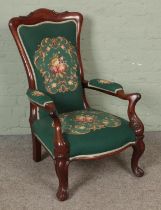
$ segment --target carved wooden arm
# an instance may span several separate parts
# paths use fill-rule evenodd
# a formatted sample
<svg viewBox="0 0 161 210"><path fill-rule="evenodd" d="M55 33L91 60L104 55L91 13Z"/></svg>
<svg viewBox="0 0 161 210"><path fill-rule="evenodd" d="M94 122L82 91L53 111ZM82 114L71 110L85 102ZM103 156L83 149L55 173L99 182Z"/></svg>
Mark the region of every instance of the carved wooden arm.
<svg viewBox="0 0 161 210"><path fill-rule="evenodd" d="M83 83L83 87L86 88L91 89L105 93L109 95L111 95L119 98L124 100L128 100L129 101L127 113L128 113L128 117L130 122L130 125L133 129L137 138L138 139L139 139L143 138L144 134L144 126L143 124L137 115L135 111L135 107L137 102L141 99L141 94L137 93L126 94L123 89L123 88L119 90L113 92L108 90L102 89L99 87L95 86L91 86L89 81L84 80Z"/></svg>
<svg viewBox="0 0 161 210"><path fill-rule="evenodd" d="M69 145L67 141L64 141L64 139L62 133L62 129L60 120L56 113L57 112L50 112L50 116L51 116L54 122L55 132L54 150L54 154L55 158L68 158L69 154Z"/></svg>
<svg viewBox="0 0 161 210"><path fill-rule="evenodd" d="M57 114L56 107L53 101L49 96L42 92L37 90L28 89L26 93L31 103L38 107L43 108L47 111L48 111L54 122L55 135L54 142L54 151L55 157L59 157L63 156L63 157L68 154L69 149L68 148L67 142L64 141L62 133L61 123L59 118Z"/></svg>

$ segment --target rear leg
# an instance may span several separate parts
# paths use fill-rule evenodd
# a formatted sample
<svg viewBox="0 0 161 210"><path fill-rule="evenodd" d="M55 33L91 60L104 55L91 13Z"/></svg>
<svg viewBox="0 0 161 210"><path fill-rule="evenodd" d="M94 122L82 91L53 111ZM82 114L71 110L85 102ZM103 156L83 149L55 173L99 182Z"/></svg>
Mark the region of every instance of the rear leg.
<svg viewBox="0 0 161 210"><path fill-rule="evenodd" d="M32 134L32 138L33 150L33 159L36 163L37 162L41 161L41 144L38 140L37 137Z"/></svg>

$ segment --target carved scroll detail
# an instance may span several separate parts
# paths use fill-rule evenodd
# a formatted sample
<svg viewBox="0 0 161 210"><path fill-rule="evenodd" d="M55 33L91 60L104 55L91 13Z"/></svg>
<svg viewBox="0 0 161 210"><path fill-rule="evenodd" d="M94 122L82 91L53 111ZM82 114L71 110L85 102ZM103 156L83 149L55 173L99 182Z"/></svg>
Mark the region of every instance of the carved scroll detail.
<svg viewBox="0 0 161 210"><path fill-rule="evenodd" d="M130 125L134 130L135 134L137 137L137 139L139 139L143 137L144 131L144 126L143 124L137 115L135 111L135 107L136 103L140 100L141 96L141 95L137 93L135 94L131 94L127 95L129 101L128 112L128 116L130 121Z"/></svg>
<svg viewBox="0 0 161 210"><path fill-rule="evenodd" d="M54 148L55 164L55 168L57 176L59 181L59 185L57 193L57 198L61 201L65 201L68 197L68 174L69 156L69 144L68 142L64 140L61 127L61 123L55 112L49 114L53 118L54 122L55 135L54 140Z"/></svg>
<svg viewBox="0 0 161 210"><path fill-rule="evenodd" d="M57 194L57 198L61 201L65 201L68 197L68 171L69 161L67 159L63 158L59 158L55 160L55 168L57 176L58 176L59 184L58 190L56 196Z"/></svg>

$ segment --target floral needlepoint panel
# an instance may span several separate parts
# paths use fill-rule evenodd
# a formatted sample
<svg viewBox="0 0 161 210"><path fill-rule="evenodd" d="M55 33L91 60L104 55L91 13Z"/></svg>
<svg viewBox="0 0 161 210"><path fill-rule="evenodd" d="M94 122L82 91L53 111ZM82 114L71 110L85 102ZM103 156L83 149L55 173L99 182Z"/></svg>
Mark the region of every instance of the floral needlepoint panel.
<svg viewBox="0 0 161 210"><path fill-rule="evenodd" d="M83 110L66 113L60 114L59 117L61 121L63 129L63 132L70 134L84 134L100 129L108 127L117 127L121 125L121 121L119 117L113 115L105 112L91 109L86 109L88 110ZM51 125L54 126L54 124Z"/></svg>
<svg viewBox="0 0 161 210"><path fill-rule="evenodd" d="M77 53L75 48L66 38L62 37L58 36L60 37L52 38L46 38L42 40L40 46L39 44L38 49L35 53L34 59L34 63L37 69L40 73L43 78L45 87L47 91L48 92L52 94L63 93L70 92L76 90L78 86L78 69L79 67L77 57Z"/></svg>
<svg viewBox="0 0 161 210"><path fill-rule="evenodd" d="M102 84L111 84L113 82L106 80L102 79L98 79L97 81Z"/></svg>
<svg viewBox="0 0 161 210"><path fill-rule="evenodd" d="M45 96L43 95L45 94L39 91L35 90L36 91L32 91L32 96L39 96L37 97L41 96Z"/></svg>

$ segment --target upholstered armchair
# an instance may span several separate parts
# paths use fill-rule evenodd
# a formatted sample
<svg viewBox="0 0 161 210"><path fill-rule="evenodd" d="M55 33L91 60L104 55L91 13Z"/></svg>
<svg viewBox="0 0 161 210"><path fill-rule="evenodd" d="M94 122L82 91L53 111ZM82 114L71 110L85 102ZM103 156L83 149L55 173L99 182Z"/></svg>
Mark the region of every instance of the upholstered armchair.
<svg viewBox="0 0 161 210"><path fill-rule="evenodd" d="M126 94L123 89L122 85L103 79L92 79L88 81L84 79L80 51L80 34L83 20L83 16L79 13L75 12L69 12L57 13L51 10L45 9L40 9L31 13L27 16L23 16L12 18L9 23L10 29L15 40L25 67L28 79L29 87L27 93L30 103L30 115L29 120L32 134L33 150L33 160L37 162L41 160L41 147L42 145L54 160L56 173L58 177L59 183L57 194L57 198L62 201L68 199L68 169L69 163L73 160L95 159L109 156L120 152L132 146L133 148L133 153L131 161L132 172L138 177L143 176L144 172L138 165L139 158L143 154L145 146L143 141L144 133L144 128L143 124L135 112L135 106L142 96L138 93ZM86 100L85 91L86 88L95 90L128 101L128 110L127 110L129 121L109 113L91 108Z"/></svg>

